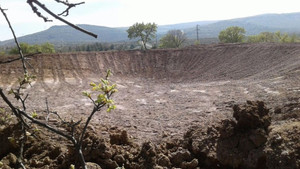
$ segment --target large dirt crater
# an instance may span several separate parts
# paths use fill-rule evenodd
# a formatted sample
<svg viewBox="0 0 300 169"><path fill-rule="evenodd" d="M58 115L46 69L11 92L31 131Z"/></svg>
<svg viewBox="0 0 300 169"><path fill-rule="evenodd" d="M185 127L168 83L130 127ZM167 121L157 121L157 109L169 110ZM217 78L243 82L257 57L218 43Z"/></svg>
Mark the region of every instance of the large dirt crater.
<svg viewBox="0 0 300 169"><path fill-rule="evenodd" d="M31 72L38 77L31 88L25 90L30 93L28 100L28 110L44 111L46 107L45 100L47 98L51 109L60 113L63 117L76 119L85 118L92 108L90 101L82 96L81 91L88 90L90 81L99 81L99 78L104 76L106 70L111 69L114 75L111 80L118 85L119 92L114 96L117 108L113 113L100 112L93 118L92 125L96 130L95 135L108 136L112 127L127 131L132 140L142 145L148 141L159 143L167 138L174 139L181 139L191 126L217 126L224 123L224 119L233 119L233 105L243 103L247 100L262 100L270 109L270 116L272 120L271 128L276 128L276 131L281 131L280 126L291 123L298 127L300 104L300 44L284 44L263 43L259 44L220 44L195 46L182 49L153 50L143 51L120 51L102 52L60 53L48 55L44 54L35 56L29 60ZM16 85L17 78L22 75L22 68L20 62L14 62L9 64L0 65L0 86L7 90ZM235 168L244 163L240 161L231 161L227 158L222 165ZM254 163L247 161L248 165L254 167L257 161L267 161L267 156L260 159L255 158ZM207 162L211 163L214 159L209 160L210 156L206 154ZM270 159L274 155L272 151L268 151ZM0 99L0 108L5 104ZM190 159L191 165L197 163ZM216 136L207 136L207 140ZM10 56L2 60L18 56ZM275 140L275 133L271 137ZM181 167L177 163L173 166ZM268 145L270 149L273 145Z"/></svg>

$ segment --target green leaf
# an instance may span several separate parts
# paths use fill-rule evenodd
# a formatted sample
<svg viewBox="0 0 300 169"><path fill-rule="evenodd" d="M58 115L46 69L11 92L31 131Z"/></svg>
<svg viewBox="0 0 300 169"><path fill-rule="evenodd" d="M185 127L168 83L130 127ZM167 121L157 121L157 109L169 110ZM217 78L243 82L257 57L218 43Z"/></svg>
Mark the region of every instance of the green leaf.
<svg viewBox="0 0 300 169"><path fill-rule="evenodd" d="M39 128L35 127L34 130L34 132L39 132L41 130Z"/></svg>
<svg viewBox="0 0 300 169"><path fill-rule="evenodd" d="M113 89L116 88L117 85L115 84L114 84L111 86Z"/></svg>
<svg viewBox="0 0 300 169"><path fill-rule="evenodd" d="M110 99L105 102L108 104L113 104L114 103L112 99Z"/></svg>
<svg viewBox="0 0 300 169"><path fill-rule="evenodd" d="M107 77L111 76L112 74L111 70L109 68L107 71Z"/></svg>
<svg viewBox="0 0 300 169"><path fill-rule="evenodd" d="M14 92L14 90L13 89L9 89L11 90L7 93L9 94L13 94Z"/></svg>
<svg viewBox="0 0 300 169"><path fill-rule="evenodd" d="M111 89L111 93L114 93L119 91L117 89L113 89L112 91Z"/></svg>
<svg viewBox="0 0 300 169"><path fill-rule="evenodd" d="M108 80L101 79L101 80L104 85L108 85L109 84Z"/></svg>
<svg viewBox="0 0 300 169"><path fill-rule="evenodd" d="M81 93L85 96L88 96L88 92L85 91Z"/></svg>
<svg viewBox="0 0 300 169"><path fill-rule="evenodd" d="M112 90L112 87L111 86L107 86L105 92L108 92Z"/></svg>
<svg viewBox="0 0 300 169"><path fill-rule="evenodd" d="M106 103L107 101L107 99L105 95L103 94L99 94L97 97L96 103L102 103L102 102Z"/></svg>
<svg viewBox="0 0 300 169"><path fill-rule="evenodd" d="M18 146L16 139L13 137L8 137L8 139L11 145L15 148L19 147Z"/></svg>
<svg viewBox="0 0 300 169"><path fill-rule="evenodd" d="M116 109L116 106L114 105L110 105L107 110L107 112L111 112L109 111Z"/></svg>
<svg viewBox="0 0 300 169"><path fill-rule="evenodd" d="M91 98L91 94L86 91L85 91L81 93L83 94L83 95L87 97Z"/></svg>
<svg viewBox="0 0 300 169"><path fill-rule="evenodd" d="M32 118L35 118L35 120L38 116L37 112L34 110L31 114Z"/></svg>
<svg viewBox="0 0 300 169"><path fill-rule="evenodd" d="M95 87L96 85L93 81L92 83L91 81L90 86Z"/></svg>
<svg viewBox="0 0 300 169"><path fill-rule="evenodd" d="M75 169L75 165L71 164L69 168L70 169Z"/></svg>

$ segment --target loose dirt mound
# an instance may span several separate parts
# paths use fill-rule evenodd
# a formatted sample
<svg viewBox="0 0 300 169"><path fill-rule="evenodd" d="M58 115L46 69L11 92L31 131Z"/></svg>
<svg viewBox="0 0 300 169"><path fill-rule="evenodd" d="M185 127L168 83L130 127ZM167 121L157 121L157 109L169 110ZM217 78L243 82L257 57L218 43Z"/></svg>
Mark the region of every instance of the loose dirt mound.
<svg viewBox="0 0 300 169"><path fill-rule="evenodd" d="M183 139L177 140L166 138L159 143L145 142L141 145L134 143L129 137L126 131L118 130L114 130L110 131L110 138L106 139L89 128L87 133L83 142L83 153L90 166L108 169L114 169L123 166L127 169L147 169L180 168L184 169L209 168L247 168L251 169L296 168L300 167L299 158L300 152L299 137L300 133L299 122L269 128L270 122L269 109L265 106L263 102L258 102L247 101L247 103L242 105L235 105L233 109L234 113L235 119L226 119L221 122L211 126L193 126L185 133ZM47 132L41 130L32 134L29 136L24 149L25 164L27 168L67 168L72 164L78 165L78 161L72 147L65 141ZM8 149L0 149L1 167L8 168L16 166L16 156L18 145L9 139L13 134L16 139L21 134L17 132L15 124L0 130L1 139L0 144L5 145ZM245 118L253 119L247 122L248 127L243 126Z"/></svg>

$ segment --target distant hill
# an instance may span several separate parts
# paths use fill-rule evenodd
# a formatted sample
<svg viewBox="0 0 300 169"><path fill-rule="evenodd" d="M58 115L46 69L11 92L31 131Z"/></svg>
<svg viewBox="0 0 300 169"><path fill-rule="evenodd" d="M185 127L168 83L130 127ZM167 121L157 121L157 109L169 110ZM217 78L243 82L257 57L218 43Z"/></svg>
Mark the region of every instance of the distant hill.
<svg viewBox="0 0 300 169"><path fill-rule="evenodd" d="M48 42L55 44L77 44L81 43L104 42L114 42L118 41L127 40L127 34L126 29L114 28L105 27L101 26L87 25L77 25L85 29L98 35L98 39L96 39L90 36L80 32L79 31L74 29L69 26L53 26L47 30L32 34L20 37L19 40L21 42L25 42L31 44L36 44ZM15 43L11 40L6 40L8 41L3 41L0 45L8 45L8 47L11 43Z"/></svg>
<svg viewBox="0 0 300 169"><path fill-rule="evenodd" d="M127 32L128 27L123 27L113 28L100 26L90 25L77 25L80 27L85 29L98 35L97 39L80 32L68 26L53 26L47 30L32 34L20 37L19 40L21 42L25 42L31 44L38 44L48 42L55 44L61 45L66 44L79 44L83 43L104 42L108 42L108 43L124 41L128 41ZM198 24L199 25L207 25L216 21L202 21L198 22L193 22L178 24L158 26L158 36L162 36L164 34L169 30L174 29L186 29ZM0 46L7 46L14 45L14 40L8 40L0 42Z"/></svg>
<svg viewBox="0 0 300 169"><path fill-rule="evenodd" d="M157 33L160 34L164 34L168 32L169 30L178 29L183 30L191 28L196 28L196 25L202 26L211 24L216 22L218 21L199 21L197 22L193 22L183 23L168 25L162 25L158 26L158 28Z"/></svg>
<svg viewBox="0 0 300 169"><path fill-rule="evenodd" d="M246 35L253 35L258 34L262 32L272 32L279 31L288 33L292 33L299 34L300 32L300 11L299 13L279 14L267 14L255 16L250 17L227 20L216 22L208 25L204 25L199 27L199 37L206 38L217 37L220 31L225 29L230 26L239 26L245 28L246 32ZM196 28L188 28L190 29L185 29L185 31L189 37L196 37Z"/></svg>
<svg viewBox="0 0 300 169"><path fill-rule="evenodd" d="M267 14L249 17L228 20L218 21L204 21L184 23L169 25L165 25L159 26L157 32L158 38L164 35L168 30L177 29L181 29L186 33L188 37L192 39L196 39L196 25L199 25L199 38L214 38L218 37L219 32L224 29L230 26L237 26L244 27L247 35L252 35L267 31L270 32L280 31L283 32L300 34L300 11L299 13L277 14ZM70 44L90 43L97 42L108 42L110 43L115 42L128 41L126 29L127 31L128 27L124 27L114 28L99 26L89 25L78 25L81 27L97 34L98 34L99 38L97 39L93 38L78 31L68 26L54 26L44 31L24 36L19 38L19 41L28 43L33 44L49 42L57 45ZM0 46L9 46L14 44L12 40L5 41L0 41Z"/></svg>

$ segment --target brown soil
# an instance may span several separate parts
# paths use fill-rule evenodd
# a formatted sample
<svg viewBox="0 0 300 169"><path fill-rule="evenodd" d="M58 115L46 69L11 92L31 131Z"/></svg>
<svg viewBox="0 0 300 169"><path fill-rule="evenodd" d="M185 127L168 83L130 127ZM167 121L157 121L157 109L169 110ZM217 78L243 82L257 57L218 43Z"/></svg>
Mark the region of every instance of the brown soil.
<svg viewBox="0 0 300 169"><path fill-rule="evenodd" d="M94 136L109 140L109 136L117 142L108 143L114 145L119 141L112 136L113 131L125 130L129 134L128 139L137 144L125 148L115 149L108 146L113 155L109 156L110 162L92 157L87 157L88 161L98 163L104 168L111 168L124 164L132 153L132 159L126 164L126 168L151 167L158 164L169 168L173 167L190 168L202 167L257 168L265 166L271 168L279 167L269 159L275 157L275 152L284 152L282 156L276 156L286 161L294 157L292 168L299 167L299 145L295 144L289 145L288 154L283 148L273 147L276 140L276 133L282 133L282 144L286 145L296 139L290 137L281 127L290 123L294 134L299 133L300 105L300 44L220 44L216 45L203 45L174 50L125 51L90 53L79 53L44 55L35 56L30 62L38 78L31 88L26 89L30 94L27 107L31 110L45 111L45 99L48 98L51 110L59 112L62 116L77 119L85 117L92 108L92 104L80 94L83 90L88 90L90 81L97 81L103 76L106 69L110 69L115 73L111 80L117 83L119 91L114 97L118 109L110 113L101 112L95 116L92 122ZM232 111L235 104L245 103L246 100L260 100L271 109L267 112L273 122L265 127L264 117L257 119L251 116L239 116L237 108ZM15 85L15 81L23 70L18 62L0 66L0 86L5 86L6 90ZM236 149L240 154L233 153L227 160L222 153L222 149L233 149L226 137L231 137L238 142L247 142L246 149ZM191 138L215 145L208 149L193 150L188 143L184 143L192 131L199 131ZM241 134L238 129L250 125L251 131ZM165 143L166 147L152 151L159 143ZM124 162L123 158L125 150L129 152ZM256 107L261 107L260 103L250 103ZM234 131L228 131L222 134L222 128ZM251 128L254 124L260 128ZM0 99L0 107L4 105ZM240 110L248 109L240 106ZM199 138L204 132L205 137ZM270 132L268 128L275 129ZM244 119L250 119L250 123ZM116 157L118 150L120 155Z"/></svg>

